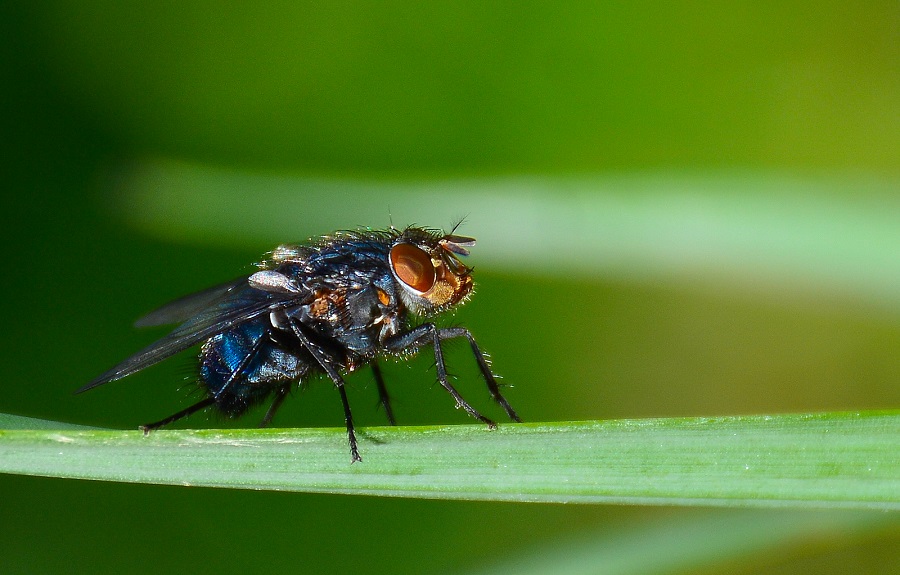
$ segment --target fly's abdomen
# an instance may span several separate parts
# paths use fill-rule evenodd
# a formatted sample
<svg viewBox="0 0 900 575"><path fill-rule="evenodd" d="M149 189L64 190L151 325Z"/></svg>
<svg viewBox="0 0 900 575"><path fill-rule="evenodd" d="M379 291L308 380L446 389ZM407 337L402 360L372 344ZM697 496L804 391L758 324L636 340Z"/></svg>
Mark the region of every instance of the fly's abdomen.
<svg viewBox="0 0 900 575"><path fill-rule="evenodd" d="M200 377L210 396L214 397L218 408L229 417L237 417L254 404L264 399L277 389L300 379L308 372L309 364L281 348L270 338L266 324L262 322L253 322L211 337L202 347L200 357Z"/></svg>

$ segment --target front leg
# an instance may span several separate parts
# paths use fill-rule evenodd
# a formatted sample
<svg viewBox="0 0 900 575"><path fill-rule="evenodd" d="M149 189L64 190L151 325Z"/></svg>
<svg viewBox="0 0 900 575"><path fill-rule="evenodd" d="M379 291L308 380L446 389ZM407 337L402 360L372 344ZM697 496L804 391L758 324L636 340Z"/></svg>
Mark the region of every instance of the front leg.
<svg viewBox="0 0 900 575"><path fill-rule="evenodd" d="M449 339L457 337L464 337L469 341L470 347L475 357L487 386L492 397L497 403L503 407L510 419L521 424L521 419L501 393L497 382L494 375L491 370L487 360L477 344L474 337L468 329L456 327L458 328L448 328L437 330L441 339Z"/></svg>
<svg viewBox="0 0 900 575"><path fill-rule="evenodd" d="M511 419L518 422L519 418L500 393L499 388L482 353L475 342L469 331L463 328L447 328L439 329L432 323L425 323L407 332L396 335L385 340L384 345L388 351L397 352L414 349L430 344L434 347L436 369L439 383L456 401L458 407L462 407L472 416L487 424L491 428L496 427L496 423L481 414L465 401L454 387L449 383L441 344L441 340L459 337L466 337L469 341L492 396L507 412Z"/></svg>

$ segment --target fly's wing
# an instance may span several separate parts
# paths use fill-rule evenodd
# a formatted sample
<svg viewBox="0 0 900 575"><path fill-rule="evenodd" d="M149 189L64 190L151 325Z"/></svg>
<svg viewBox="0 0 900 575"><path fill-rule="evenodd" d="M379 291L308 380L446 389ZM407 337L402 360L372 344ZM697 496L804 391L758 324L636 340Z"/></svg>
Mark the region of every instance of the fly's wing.
<svg viewBox="0 0 900 575"><path fill-rule="evenodd" d="M235 280L184 296L168 303L152 311L135 322L135 327L146 327L164 325L185 322L201 312L213 306L222 302L232 293L247 285L247 277L242 277Z"/></svg>
<svg viewBox="0 0 900 575"><path fill-rule="evenodd" d="M307 294L297 293L272 293L250 287L243 278L244 287L233 287L228 293L227 298L199 312L168 335L128 358L96 378L75 393L80 393L109 382L123 378L191 347L217 334L268 313L273 310L304 300ZM192 302L190 306L184 308L180 303L164 314L170 317L176 317L195 307L191 295L173 303L185 300ZM165 306L158 311L166 311L170 306ZM213 290L199 293L204 294Z"/></svg>

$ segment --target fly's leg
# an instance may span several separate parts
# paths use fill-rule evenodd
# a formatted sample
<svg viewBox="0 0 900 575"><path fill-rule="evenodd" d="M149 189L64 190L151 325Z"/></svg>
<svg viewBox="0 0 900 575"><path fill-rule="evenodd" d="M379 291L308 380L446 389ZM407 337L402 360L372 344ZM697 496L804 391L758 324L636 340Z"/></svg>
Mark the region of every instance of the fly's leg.
<svg viewBox="0 0 900 575"><path fill-rule="evenodd" d="M514 410L501 393L499 387L487 361L469 330L464 328L446 328L438 330L441 339L449 339L457 337L465 337L469 342L472 352L476 359L491 396L505 411L511 420L521 423L521 420Z"/></svg>
<svg viewBox="0 0 900 575"><path fill-rule="evenodd" d="M290 385L288 384L279 388L276 392L276 396L273 402L267 411L263 419L259 424L259 428L265 428L270 424L276 412L281 406L289 393Z"/></svg>
<svg viewBox="0 0 900 575"><path fill-rule="evenodd" d="M398 352L419 347L430 344L434 347L436 369L439 383L455 400L458 408L462 408L473 417L483 422L491 428L496 428L496 422L484 416L467 403L449 382L441 344L441 340L463 336L469 332L461 328L438 329L433 323L425 323L405 333L399 334L387 339L384 344L389 351ZM476 355L479 359L479 364L487 365L479 349ZM487 383L490 390L492 382L495 388L496 384L491 374ZM486 373L490 375L490 370L488 368ZM500 395L498 390L495 395ZM517 415L514 420L518 421Z"/></svg>
<svg viewBox="0 0 900 575"><path fill-rule="evenodd" d="M387 391L380 368L377 362L373 361L371 366L378 390L381 403L384 409L390 425L395 426L396 423L390 402L390 398Z"/></svg>
<svg viewBox="0 0 900 575"><path fill-rule="evenodd" d="M329 357L314 343L310 339L303 331L299 320L292 318L290 324L293 332L301 344L313 357L318 364L322 367L338 389L343 405L351 453L351 463L361 461L357 444L350 406L346 393L344 381L334 368Z"/></svg>
<svg viewBox="0 0 900 575"><path fill-rule="evenodd" d="M362 461L358 451L357 440L355 434L351 411L346 393L345 387L342 382L341 384L337 385L341 398L345 415L345 420L348 433L348 440L350 445L351 457L351 463ZM332 370L332 373L337 373Z"/></svg>
<svg viewBox="0 0 900 575"><path fill-rule="evenodd" d="M215 398L210 396L200 401L193 405L157 422L142 425L138 428L143 431L145 436L152 431L179 420L192 414L215 403Z"/></svg>

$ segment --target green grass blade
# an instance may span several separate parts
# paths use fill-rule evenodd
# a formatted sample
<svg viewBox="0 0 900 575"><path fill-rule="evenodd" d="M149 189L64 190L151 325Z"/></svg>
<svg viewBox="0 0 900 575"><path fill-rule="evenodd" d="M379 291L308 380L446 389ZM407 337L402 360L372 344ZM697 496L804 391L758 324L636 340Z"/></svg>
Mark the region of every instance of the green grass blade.
<svg viewBox="0 0 900 575"><path fill-rule="evenodd" d="M99 429L86 426L20 416L10 414L0 413L0 430L82 430Z"/></svg>
<svg viewBox="0 0 900 575"><path fill-rule="evenodd" d="M479 425L432 427L369 428L358 431L363 462L351 466L345 433L342 429L282 429L158 431L146 437L139 431L81 430L0 430L0 472L130 482L449 499L560 502L743 506L803 506L845 508L900 509L900 411L795 415L602 421L504 425L492 432Z"/></svg>
<svg viewBox="0 0 900 575"><path fill-rule="evenodd" d="M447 227L458 214L469 214L461 231L478 239L477 266L506 272L585 278L612 277L713 282L736 292L752 291L783 298L786 294L851 296L896 313L900 308L900 254L898 180L835 175L795 177L763 172L654 172L596 177L524 177L389 181L269 176L171 161L138 163L132 170L117 174L118 189L112 205L116 217L150 234L181 242L258 245L267 250L278 243L304 240L307 236L360 226L387 227L389 212L398 227L412 222Z"/></svg>
<svg viewBox="0 0 900 575"><path fill-rule="evenodd" d="M773 557L794 547L816 547L853 534L857 537L887 531L898 524L898 515L867 511L781 510L709 510L702 512L669 514L652 521L640 521L590 533L580 533L563 539L541 542L467 575L584 575L600 573L607 575L662 575L702 572L733 572L736 564L741 564L740 573L770 562Z"/></svg>

